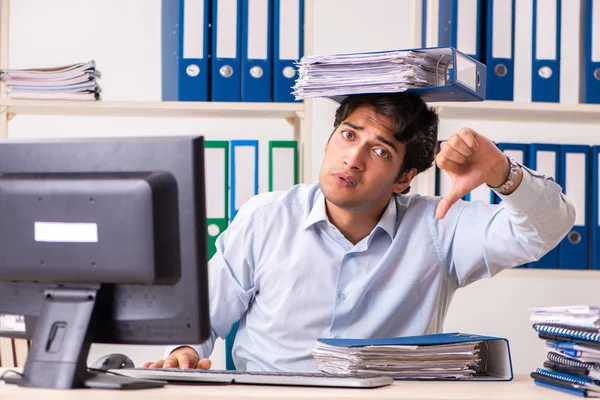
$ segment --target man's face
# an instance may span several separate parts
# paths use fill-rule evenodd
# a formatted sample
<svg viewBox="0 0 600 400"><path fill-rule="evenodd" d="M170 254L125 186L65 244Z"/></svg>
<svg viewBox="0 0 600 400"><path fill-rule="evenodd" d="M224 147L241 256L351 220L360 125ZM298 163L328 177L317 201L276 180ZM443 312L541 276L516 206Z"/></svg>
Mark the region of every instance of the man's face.
<svg viewBox="0 0 600 400"><path fill-rule="evenodd" d="M319 177L320 186L327 200L340 208L351 210L376 211L384 207L394 192L401 193L410 183L410 178L401 176L401 180L397 180L404 158L406 146L393 138L391 121L377 114L371 106L361 106L351 113L333 133L325 148L325 154Z"/></svg>

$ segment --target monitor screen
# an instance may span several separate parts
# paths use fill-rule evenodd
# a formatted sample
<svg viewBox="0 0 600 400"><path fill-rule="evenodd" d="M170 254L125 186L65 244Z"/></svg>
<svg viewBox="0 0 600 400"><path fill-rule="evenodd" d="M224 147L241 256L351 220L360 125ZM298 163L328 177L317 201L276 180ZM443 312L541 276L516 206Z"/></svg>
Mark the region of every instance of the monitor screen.
<svg viewBox="0 0 600 400"><path fill-rule="evenodd" d="M24 316L24 329L0 330L0 335L33 340L20 384L41 387L83 387L89 375L85 365L90 343L150 344L201 343L210 336L208 305L206 223L204 177L204 142L202 137L170 137L69 140L34 142L1 142L0 148L0 314Z"/></svg>

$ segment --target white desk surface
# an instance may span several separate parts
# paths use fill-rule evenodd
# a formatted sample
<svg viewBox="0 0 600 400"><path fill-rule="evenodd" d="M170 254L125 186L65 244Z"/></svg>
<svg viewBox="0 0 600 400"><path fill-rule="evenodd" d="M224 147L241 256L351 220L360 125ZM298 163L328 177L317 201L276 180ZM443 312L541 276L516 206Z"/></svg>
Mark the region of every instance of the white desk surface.
<svg viewBox="0 0 600 400"><path fill-rule="evenodd" d="M186 399L192 398L205 400L218 399L283 399L287 400L296 399L362 399L366 398L381 399L469 399L485 400L502 399L575 399L573 395L538 387L528 375L520 375L510 382L397 382L390 386L372 389L305 388L250 385L181 385L172 385L158 389L124 391L112 390L93 390L89 389L65 390L31 389L0 383L0 400L16 399L20 400L31 399L57 400L82 399L114 400L127 399L151 399L155 398ZM5 369L0 367L0 373Z"/></svg>

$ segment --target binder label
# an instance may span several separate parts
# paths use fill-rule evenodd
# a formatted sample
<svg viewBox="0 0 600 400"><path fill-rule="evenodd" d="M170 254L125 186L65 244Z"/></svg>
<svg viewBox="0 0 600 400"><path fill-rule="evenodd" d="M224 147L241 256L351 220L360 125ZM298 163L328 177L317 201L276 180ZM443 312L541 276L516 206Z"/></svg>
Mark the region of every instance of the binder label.
<svg viewBox="0 0 600 400"><path fill-rule="evenodd" d="M493 22L492 45L492 58L512 59L512 13L513 13L511 0L493 0Z"/></svg>
<svg viewBox="0 0 600 400"><path fill-rule="evenodd" d="M204 0L184 0L183 43L183 58L202 59L204 54L204 50L203 46L204 40ZM190 74L190 76L195 76L199 74L197 73L194 75Z"/></svg>
<svg viewBox="0 0 600 400"><path fill-rule="evenodd" d="M536 160L537 164L534 169L539 172L548 177L552 177L556 181L556 154L551 151L538 151L536 154Z"/></svg>
<svg viewBox="0 0 600 400"><path fill-rule="evenodd" d="M576 213L575 222L575 226L584 226L586 219L585 211L586 195L585 181L582 177L582 173L586 170L586 155L581 153L566 153L565 178L565 194L572 202L575 208Z"/></svg>
<svg viewBox="0 0 600 400"><path fill-rule="evenodd" d="M238 13L237 6L237 0L218 0L217 5L217 21L216 44L216 58L237 58L237 31L238 27L237 18Z"/></svg>
<svg viewBox="0 0 600 400"><path fill-rule="evenodd" d="M279 19L280 23L279 30L279 58L282 60L298 60L300 57L299 51L300 35L300 7L299 0L280 0L280 12Z"/></svg>
<svg viewBox="0 0 600 400"><path fill-rule="evenodd" d="M456 73L458 77L457 81L461 83L469 88L474 91L476 91L477 81L477 68L475 63L466 57L456 52Z"/></svg>
<svg viewBox="0 0 600 400"><path fill-rule="evenodd" d="M248 59L254 59L267 60L268 45L268 36L269 22L268 18L269 10L269 5L268 0L248 0L248 14L247 45Z"/></svg>
<svg viewBox="0 0 600 400"><path fill-rule="evenodd" d="M478 23L478 0L462 0L458 2L457 27L457 49L467 54L472 55L477 54L477 38L479 35L477 31Z"/></svg>
<svg viewBox="0 0 600 400"><path fill-rule="evenodd" d="M556 60L557 42L557 0L537 0L536 25L536 54L535 56L537 60Z"/></svg>
<svg viewBox="0 0 600 400"><path fill-rule="evenodd" d="M226 201L225 196L226 188L224 188L224 182L226 182L225 169L225 165L226 149L222 148L205 148L205 161L207 173L205 175L206 201L206 212L207 218L226 218L226 214L224 205Z"/></svg>
<svg viewBox="0 0 600 400"><path fill-rule="evenodd" d="M600 0L589 0L592 1L592 25L591 27L592 31L591 38L592 58L592 62L600 62Z"/></svg>

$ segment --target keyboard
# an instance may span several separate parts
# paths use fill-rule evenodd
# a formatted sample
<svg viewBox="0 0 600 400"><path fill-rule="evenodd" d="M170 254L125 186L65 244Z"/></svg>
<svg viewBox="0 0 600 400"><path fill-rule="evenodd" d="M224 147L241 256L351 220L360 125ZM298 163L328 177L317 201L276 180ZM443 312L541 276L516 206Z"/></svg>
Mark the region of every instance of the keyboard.
<svg viewBox="0 0 600 400"><path fill-rule="evenodd" d="M302 386L357 388L372 388L390 385L394 382L391 377L379 376L356 376L336 375L318 372L288 372L254 371L205 370L172 368L162 369L138 368L127 368L110 370L113 373L139 379L145 379L160 380L175 383L179 382L188 383L209 383L267 385Z"/></svg>

